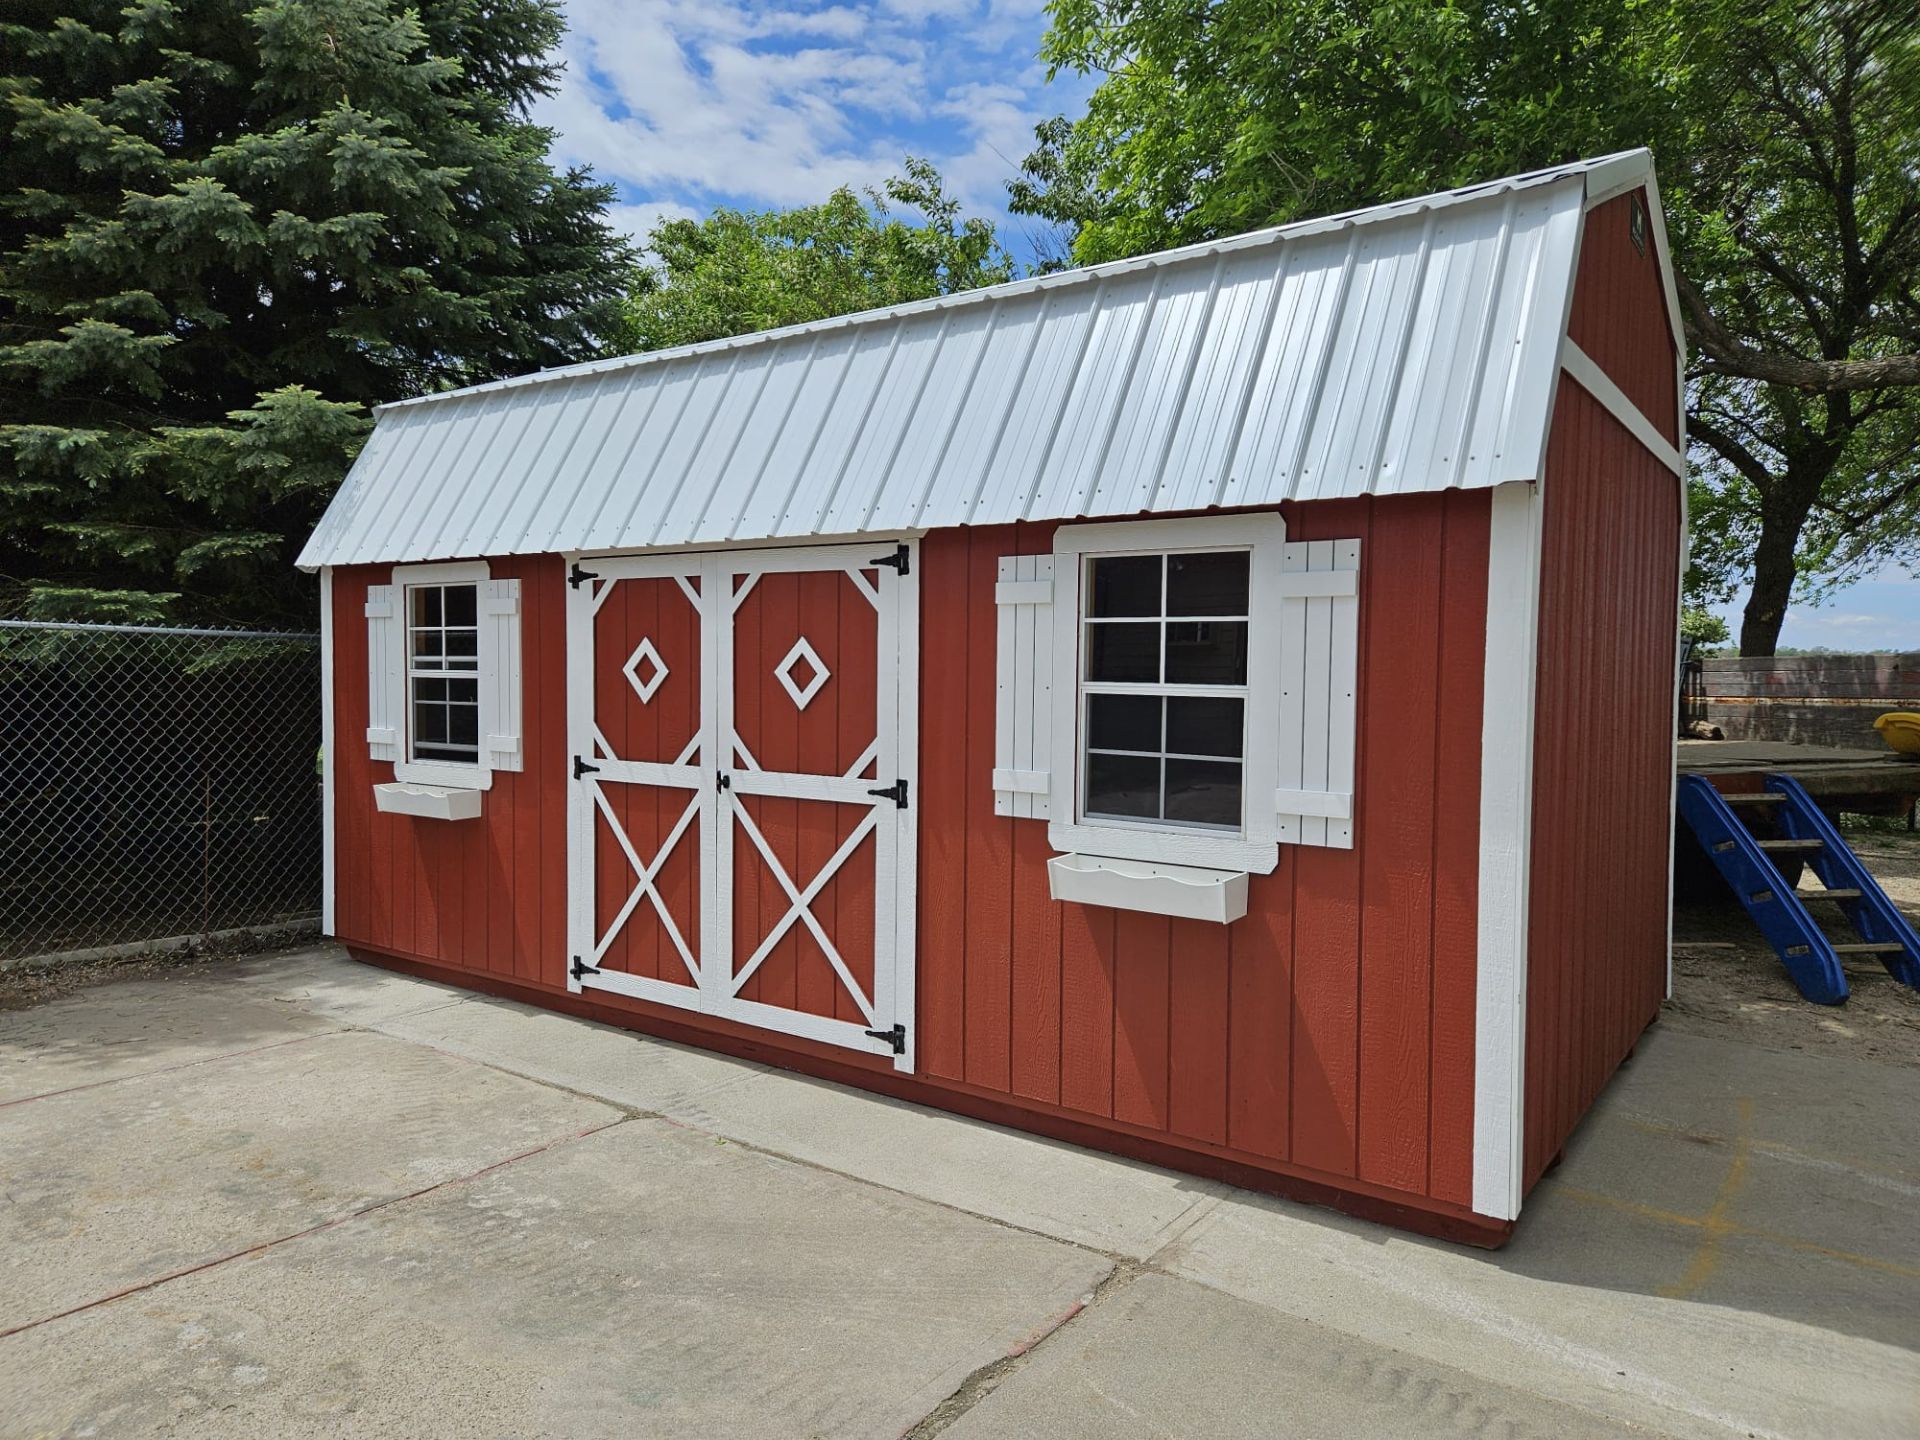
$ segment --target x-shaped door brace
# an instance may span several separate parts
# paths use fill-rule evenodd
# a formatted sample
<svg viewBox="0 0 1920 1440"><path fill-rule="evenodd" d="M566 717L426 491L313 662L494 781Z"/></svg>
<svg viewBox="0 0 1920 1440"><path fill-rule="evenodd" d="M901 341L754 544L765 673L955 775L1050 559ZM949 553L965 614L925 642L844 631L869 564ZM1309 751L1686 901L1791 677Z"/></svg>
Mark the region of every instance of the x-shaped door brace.
<svg viewBox="0 0 1920 1440"><path fill-rule="evenodd" d="M600 786L594 784L591 789L595 803L637 876L638 883L604 934L594 943L593 960L597 964L644 897L653 905L664 929L680 955L696 985L701 980L700 967L683 938L655 884L660 871L699 810L702 796L698 790L693 792L688 804L649 865L642 862L615 815Z"/></svg>
<svg viewBox="0 0 1920 1440"><path fill-rule="evenodd" d="M732 811L792 904L744 965L734 975L730 985L735 996L796 921L804 923L869 1023L876 1024L873 1006L811 910L811 903L877 823L878 811L871 808L804 890L798 890L742 804L734 803Z"/></svg>

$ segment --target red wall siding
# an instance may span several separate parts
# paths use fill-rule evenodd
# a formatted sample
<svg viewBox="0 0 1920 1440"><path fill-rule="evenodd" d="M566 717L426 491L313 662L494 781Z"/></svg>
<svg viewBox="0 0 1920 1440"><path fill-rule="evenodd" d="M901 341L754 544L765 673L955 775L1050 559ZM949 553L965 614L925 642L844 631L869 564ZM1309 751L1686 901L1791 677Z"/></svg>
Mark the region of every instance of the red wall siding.
<svg viewBox="0 0 1920 1440"><path fill-rule="evenodd" d="M528 768L518 773L496 772L479 822L448 825L377 812L371 786L394 779L391 763L370 761L364 740L367 719L366 586L388 581L389 566L336 571L333 592L335 744L327 762L334 767L337 812L336 935L344 941L564 990L566 797L564 571L556 556L492 561L493 576L522 580L523 719Z"/></svg>
<svg viewBox="0 0 1920 1440"><path fill-rule="evenodd" d="M997 559L1051 547L1050 525L938 532L922 542L922 695L918 992L919 1077L897 1084L882 1061L607 996L599 1009L817 1069L825 1061L874 1085L935 1104L1002 1103L994 1115L1113 1145L1128 1136L1178 1153L1464 1215L1471 1197L1479 761L1489 507L1485 493L1452 493L1287 507L1290 539L1363 539L1357 845L1351 851L1285 846L1276 872L1254 877L1248 917L1226 929L1049 901L1046 823L996 817L992 802ZM372 812L370 786L392 770L365 760L364 588L385 571L345 570L335 577L340 937L365 949L564 993L564 581L556 559L495 564L524 578L528 771L496 777L480 823L441 827Z"/></svg>
<svg viewBox="0 0 1920 1440"><path fill-rule="evenodd" d="M1630 231L1630 207L1637 194L1644 205L1644 192L1632 192L1597 206L1587 217L1568 331L1570 338L1601 367L1670 442L1678 443L1676 359L1650 221L1645 253L1634 245Z"/></svg>
<svg viewBox="0 0 1920 1440"><path fill-rule="evenodd" d="M1677 479L1577 384L1562 376L1545 475L1525 1078L1525 1181L1536 1181L1657 1011L1665 990L1675 634L1680 532Z"/></svg>

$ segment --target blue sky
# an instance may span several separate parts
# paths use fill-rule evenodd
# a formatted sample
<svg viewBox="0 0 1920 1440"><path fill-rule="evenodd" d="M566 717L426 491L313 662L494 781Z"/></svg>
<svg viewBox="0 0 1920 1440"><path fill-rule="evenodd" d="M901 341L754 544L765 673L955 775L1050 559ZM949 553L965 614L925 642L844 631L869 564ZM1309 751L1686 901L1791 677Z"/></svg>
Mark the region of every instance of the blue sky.
<svg viewBox="0 0 1920 1440"><path fill-rule="evenodd" d="M1847 650L1920 651L1920 580L1898 569L1890 569L1849 587L1821 606L1791 606L1779 641L1783 647ZM1737 641L1744 593L1733 604L1719 608Z"/></svg>
<svg viewBox="0 0 1920 1440"><path fill-rule="evenodd" d="M1078 110L1089 87L1072 77L1050 86L1036 54L1046 24L1042 0L896 0L811 4L796 0L565 0L570 25L563 88L538 114L559 131L558 158L591 166L621 189L617 223L640 236L662 216L700 215L721 204L762 209L818 202L840 185L869 186L901 171L908 153L932 159L968 210L998 219L1017 259L1032 253L1017 219L1007 226L1004 184L1031 148L1034 124L1052 113Z"/></svg>
<svg viewBox="0 0 1920 1440"><path fill-rule="evenodd" d="M839 185L871 186L900 171L908 153L932 159L969 211L997 219L1010 250L1023 262L1033 256L1033 223L1006 216L1004 184L1030 149L1034 124L1053 113L1078 113L1090 86L1072 75L1050 84L1036 55L1045 24L1043 0L881 0L810 4L800 0L565 0L570 23L563 86L538 115L559 132L558 159L587 165L620 188L616 222L639 238L662 216L699 216L720 205L763 209L818 202ZM1857 584L1821 607L1794 607L1782 634L1784 646L1920 650L1920 580L1895 570ZM1724 610L1737 634L1739 601Z"/></svg>

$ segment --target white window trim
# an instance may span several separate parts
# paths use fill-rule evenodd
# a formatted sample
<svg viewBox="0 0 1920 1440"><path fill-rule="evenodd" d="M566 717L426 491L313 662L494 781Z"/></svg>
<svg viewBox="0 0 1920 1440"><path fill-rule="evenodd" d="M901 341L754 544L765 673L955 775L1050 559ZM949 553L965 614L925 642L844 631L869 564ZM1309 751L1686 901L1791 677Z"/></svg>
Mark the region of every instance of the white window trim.
<svg viewBox="0 0 1920 1440"><path fill-rule="evenodd" d="M489 564L481 560L395 567L392 575L398 624L394 628L396 650L389 663L397 669L400 702L399 729L400 758L394 762L395 779L399 782L452 789L486 790L491 788L493 770L486 760L486 741L492 721L497 663L483 615L479 616L478 665L475 672L480 702L478 730L481 761L474 765L411 758L413 712L412 685L407 656L412 621L407 587L456 584L484 586L491 577Z"/></svg>
<svg viewBox="0 0 1920 1440"><path fill-rule="evenodd" d="M1277 634L1285 527L1278 511L1060 526L1054 535L1054 675L1071 681L1053 686L1049 840L1056 851L1130 860L1167 862L1270 874L1278 863L1277 821L1270 800L1276 789L1278 737L1270 719L1279 712L1280 655ZM1083 766L1079 638L1082 618L1081 591L1086 558L1093 555L1219 550L1250 550L1248 674L1244 692L1248 719L1243 766L1242 831L1237 835L1159 822L1081 820L1078 800Z"/></svg>

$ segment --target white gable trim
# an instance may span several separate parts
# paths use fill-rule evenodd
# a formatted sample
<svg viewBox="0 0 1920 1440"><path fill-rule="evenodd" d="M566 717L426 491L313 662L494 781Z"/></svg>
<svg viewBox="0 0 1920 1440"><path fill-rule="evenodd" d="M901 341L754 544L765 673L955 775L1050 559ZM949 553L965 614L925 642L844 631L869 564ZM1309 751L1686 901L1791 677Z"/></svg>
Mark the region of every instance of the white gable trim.
<svg viewBox="0 0 1920 1440"><path fill-rule="evenodd" d="M1569 337L1562 341L1560 361L1562 368L1611 414L1630 430L1636 439L1668 469L1678 476L1685 477L1685 463L1679 451L1665 439L1649 419L1613 381L1599 365Z"/></svg>
<svg viewBox="0 0 1920 1440"><path fill-rule="evenodd" d="M1479 1214L1507 1221L1518 1216L1523 1182L1524 1090L1536 656L1542 509L1538 488L1529 484L1509 484L1493 490L1489 554L1479 829L1474 1113L1473 1208Z"/></svg>
<svg viewBox="0 0 1920 1440"><path fill-rule="evenodd" d="M1685 340L1677 289L1674 281L1663 210L1652 155L1644 149L1609 157L1592 165L1586 176L1585 208L1587 212L1642 187L1647 193L1649 229L1656 247L1655 256L1665 298L1670 333L1684 374Z"/></svg>

